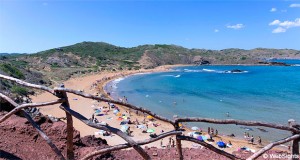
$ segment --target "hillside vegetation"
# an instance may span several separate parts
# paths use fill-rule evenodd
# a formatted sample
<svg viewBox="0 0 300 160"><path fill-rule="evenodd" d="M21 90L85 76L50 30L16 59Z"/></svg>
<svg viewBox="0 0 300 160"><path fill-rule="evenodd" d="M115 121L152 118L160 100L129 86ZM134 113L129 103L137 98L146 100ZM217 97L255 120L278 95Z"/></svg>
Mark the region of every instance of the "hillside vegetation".
<svg viewBox="0 0 300 160"><path fill-rule="evenodd" d="M32 54L0 54L0 73L11 76L16 78L23 79L31 83L47 85L56 84L69 78L74 75L81 75L86 73L95 72L106 70L114 71L117 70L136 70L142 68L153 68L160 65L183 64L199 65L206 64L255 64L266 59L273 58L300 58L300 51L288 49L272 49L258 48L250 50L234 49L236 48L220 50L194 49L188 49L180 46L174 45L157 44L153 45L141 45L136 47L128 48L115 46L104 42L81 42L73 45L51 49ZM11 93L11 88L15 88L12 90L24 94L26 90L14 87L14 84L1 80L0 87L1 90Z"/></svg>

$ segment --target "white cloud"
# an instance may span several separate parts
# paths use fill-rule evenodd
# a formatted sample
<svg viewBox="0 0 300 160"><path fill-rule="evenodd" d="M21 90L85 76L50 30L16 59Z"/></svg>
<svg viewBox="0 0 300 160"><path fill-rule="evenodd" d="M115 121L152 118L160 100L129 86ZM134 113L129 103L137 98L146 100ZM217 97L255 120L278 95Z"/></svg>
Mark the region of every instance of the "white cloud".
<svg viewBox="0 0 300 160"><path fill-rule="evenodd" d="M217 29L215 29L214 32L219 32L219 30Z"/></svg>
<svg viewBox="0 0 300 160"><path fill-rule="evenodd" d="M295 8L296 7L300 7L300 4L291 4L290 7Z"/></svg>
<svg viewBox="0 0 300 160"><path fill-rule="evenodd" d="M280 24L280 21L279 20L275 20L272 22L268 24L271 25L275 25Z"/></svg>
<svg viewBox="0 0 300 160"><path fill-rule="evenodd" d="M276 12L278 10L275 8L271 8L270 12Z"/></svg>
<svg viewBox="0 0 300 160"><path fill-rule="evenodd" d="M281 33L286 32L286 29L282 27L279 27L275 29L271 32L274 33Z"/></svg>
<svg viewBox="0 0 300 160"><path fill-rule="evenodd" d="M237 29L235 30L240 29L246 27L242 24L237 24L235 25L227 25L227 28L233 29Z"/></svg>
<svg viewBox="0 0 300 160"><path fill-rule="evenodd" d="M298 19L295 19L295 21L285 21L279 24L280 26L288 28L295 27L300 27L300 18L296 18Z"/></svg>
<svg viewBox="0 0 300 160"><path fill-rule="evenodd" d="M272 33L277 33L286 32L287 29L294 27L300 27L300 18L297 18L293 21L285 21L281 22L280 20L275 20L272 22L268 24L272 26L275 25L273 26L278 26L277 28L272 31Z"/></svg>

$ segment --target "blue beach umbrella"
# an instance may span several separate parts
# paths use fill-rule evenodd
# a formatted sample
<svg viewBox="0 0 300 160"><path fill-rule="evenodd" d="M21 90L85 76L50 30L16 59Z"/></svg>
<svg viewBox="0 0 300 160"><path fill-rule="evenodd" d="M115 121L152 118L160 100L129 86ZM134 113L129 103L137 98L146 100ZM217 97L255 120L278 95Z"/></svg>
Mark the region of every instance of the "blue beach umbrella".
<svg viewBox="0 0 300 160"><path fill-rule="evenodd" d="M225 148L226 146L226 144L224 142L220 141L216 143L218 144L217 145L221 148Z"/></svg>

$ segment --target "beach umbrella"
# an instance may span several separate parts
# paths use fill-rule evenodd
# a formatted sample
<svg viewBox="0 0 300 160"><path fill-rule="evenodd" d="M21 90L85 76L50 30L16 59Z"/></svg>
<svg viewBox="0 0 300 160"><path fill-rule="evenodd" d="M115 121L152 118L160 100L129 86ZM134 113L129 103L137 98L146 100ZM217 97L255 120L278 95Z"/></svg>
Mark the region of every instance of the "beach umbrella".
<svg viewBox="0 0 300 160"><path fill-rule="evenodd" d="M199 128L195 126L190 128L195 131L198 130L199 130Z"/></svg>
<svg viewBox="0 0 300 160"><path fill-rule="evenodd" d="M127 131L129 127L126 125L121 125L121 130L122 132L126 132Z"/></svg>
<svg viewBox="0 0 300 160"><path fill-rule="evenodd" d="M211 137L208 133L206 136L205 134L206 139L211 139Z"/></svg>
<svg viewBox="0 0 300 160"><path fill-rule="evenodd" d="M207 137L205 136L201 136L203 141L207 140Z"/></svg>
<svg viewBox="0 0 300 160"><path fill-rule="evenodd" d="M201 141L204 141L202 137L203 136L198 136L197 139Z"/></svg>
<svg viewBox="0 0 300 160"><path fill-rule="evenodd" d="M94 111L96 112L94 113L100 113L102 111L98 109Z"/></svg>
<svg viewBox="0 0 300 160"><path fill-rule="evenodd" d="M149 115L146 117L149 119L153 119L153 116Z"/></svg>
<svg viewBox="0 0 300 160"><path fill-rule="evenodd" d="M116 120L122 120L124 119L120 117Z"/></svg>
<svg viewBox="0 0 300 160"><path fill-rule="evenodd" d="M137 125L137 128L142 129L146 129L146 126L142 125Z"/></svg>
<svg viewBox="0 0 300 160"><path fill-rule="evenodd" d="M218 144L217 145L221 148L225 148L226 146L226 144L224 142L220 141L216 143Z"/></svg>
<svg viewBox="0 0 300 160"><path fill-rule="evenodd" d="M178 126L181 127L182 127L182 123L179 123Z"/></svg>
<svg viewBox="0 0 300 160"><path fill-rule="evenodd" d="M128 124L129 120L125 120L120 123L122 125Z"/></svg>
<svg viewBox="0 0 300 160"><path fill-rule="evenodd" d="M116 114L120 111L117 110L114 110L113 113Z"/></svg>
<svg viewBox="0 0 300 160"><path fill-rule="evenodd" d="M117 116L121 116L121 113L119 112L115 115Z"/></svg>
<svg viewBox="0 0 300 160"><path fill-rule="evenodd" d="M125 116L122 116L123 119L127 119L129 117Z"/></svg>
<svg viewBox="0 0 300 160"><path fill-rule="evenodd" d="M147 129L147 133L152 133L156 130L153 129Z"/></svg>

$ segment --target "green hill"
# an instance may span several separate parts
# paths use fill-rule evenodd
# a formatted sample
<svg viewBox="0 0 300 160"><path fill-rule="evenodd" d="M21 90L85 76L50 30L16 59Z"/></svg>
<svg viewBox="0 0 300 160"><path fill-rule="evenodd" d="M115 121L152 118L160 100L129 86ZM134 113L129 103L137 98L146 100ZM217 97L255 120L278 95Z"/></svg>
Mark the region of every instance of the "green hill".
<svg viewBox="0 0 300 160"><path fill-rule="evenodd" d="M12 54L14 55L4 54L0 55L0 60L1 64L0 69L1 73L10 75L15 77L37 82L40 81L43 83L50 82L59 82L67 79L76 74L83 74L89 72L97 72L105 70L134 70L142 68L151 68L162 65L181 64L201 65L202 64L256 64L260 61L270 58L300 58L300 51L288 49L272 49L258 48L250 50L236 49L235 48L220 50L194 49L190 49L175 45L158 44L152 45L142 45L135 47L127 48L117 46L102 42L82 42L73 45L50 49L33 54ZM33 75L39 77L37 81L33 79Z"/></svg>

